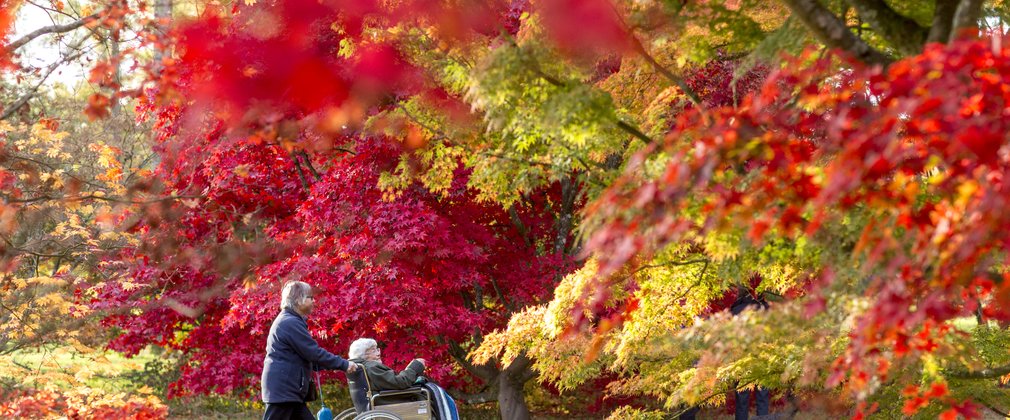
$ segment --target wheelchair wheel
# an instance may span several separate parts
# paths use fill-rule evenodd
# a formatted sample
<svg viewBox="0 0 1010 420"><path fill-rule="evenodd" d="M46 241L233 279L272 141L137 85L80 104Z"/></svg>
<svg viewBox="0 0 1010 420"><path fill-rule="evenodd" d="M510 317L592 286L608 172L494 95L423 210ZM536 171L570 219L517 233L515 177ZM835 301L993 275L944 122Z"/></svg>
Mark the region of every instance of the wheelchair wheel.
<svg viewBox="0 0 1010 420"><path fill-rule="evenodd" d="M380 410L372 410L361 414L354 418L354 420L402 420L402 418L392 413Z"/></svg>
<svg viewBox="0 0 1010 420"><path fill-rule="evenodd" d="M350 408L341 412L334 417L335 420L353 420L357 414L354 408Z"/></svg>

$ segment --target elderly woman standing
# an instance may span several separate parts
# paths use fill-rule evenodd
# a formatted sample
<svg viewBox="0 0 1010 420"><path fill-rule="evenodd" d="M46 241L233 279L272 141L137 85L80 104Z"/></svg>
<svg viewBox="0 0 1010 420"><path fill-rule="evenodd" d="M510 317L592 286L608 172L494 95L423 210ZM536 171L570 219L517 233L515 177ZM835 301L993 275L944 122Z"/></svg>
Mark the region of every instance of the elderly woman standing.
<svg viewBox="0 0 1010 420"><path fill-rule="evenodd" d="M356 370L357 366L340 357L322 349L309 333L305 319L314 310L314 300L310 284L299 281L291 281L284 285L281 298L281 311L272 324L268 337L261 381L262 393L262 401L267 405L263 420L315 419L306 404L312 370L337 369L351 373Z"/></svg>

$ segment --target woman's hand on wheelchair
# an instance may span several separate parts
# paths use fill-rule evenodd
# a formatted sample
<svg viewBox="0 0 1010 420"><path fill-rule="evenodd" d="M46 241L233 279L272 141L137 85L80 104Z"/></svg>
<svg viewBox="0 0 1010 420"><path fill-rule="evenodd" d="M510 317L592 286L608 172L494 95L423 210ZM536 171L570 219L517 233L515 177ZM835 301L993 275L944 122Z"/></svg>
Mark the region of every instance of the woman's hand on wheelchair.
<svg viewBox="0 0 1010 420"><path fill-rule="evenodd" d="M348 365L346 372L348 374L356 372L358 368L358 364L353 362L349 362Z"/></svg>

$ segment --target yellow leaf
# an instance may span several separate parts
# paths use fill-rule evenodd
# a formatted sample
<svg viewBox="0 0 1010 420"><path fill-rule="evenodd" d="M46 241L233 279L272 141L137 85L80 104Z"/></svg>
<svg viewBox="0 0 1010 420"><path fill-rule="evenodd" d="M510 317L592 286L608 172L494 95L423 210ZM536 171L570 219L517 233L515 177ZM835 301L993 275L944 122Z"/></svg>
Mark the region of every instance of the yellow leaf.
<svg viewBox="0 0 1010 420"><path fill-rule="evenodd" d="M125 291L131 291L139 288L143 285L142 284L130 282L128 281L123 281L121 284L122 289Z"/></svg>
<svg viewBox="0 0 1010 420"><path fill-rule="evenodd" d="M118 167L120 166L115 156L120 152L119 149L107 145L102 142L93 143L88 147L93 151L98 152L98 163L100 167L107 168Z"/></svg>
<svg viewBox="0 0 1010 420"><path fill-rule="evenodd" d="M105 172L103 180L108 181L117 181L121 179L122 175L122 171L119 167L114 167L109 169Z"/></svg>
<svg viewBox="0 0 1010 420"><path fill-rule="evenodd" d="M57 174L52 175L52 184L53 188L63 188L64 184L62 177Z"/></svg>
<svg viewBox="0 0 1010 420"><path fill-rule="evenodd" d="M75 379L81 382L86 381L94 376L94 372L86 366L83 366L74 376Z"/></svg>
<svg viewBox="0 0 1010 420"><path fill-rule="evenodd" d="M247 164L240 164L242 165L238 165L233 169L233 173L239 176L244 178L249 176L249 169Z"/></svg>
<svg viewBox="0 0 1010 420"><path fill-rule="evenodd" d="M957 187L957 197L955 202L957 206L962 208L966 206L969 200L974 196L975 192L979 190L979 185L976 181L972 180L968 180Z"/></svg>

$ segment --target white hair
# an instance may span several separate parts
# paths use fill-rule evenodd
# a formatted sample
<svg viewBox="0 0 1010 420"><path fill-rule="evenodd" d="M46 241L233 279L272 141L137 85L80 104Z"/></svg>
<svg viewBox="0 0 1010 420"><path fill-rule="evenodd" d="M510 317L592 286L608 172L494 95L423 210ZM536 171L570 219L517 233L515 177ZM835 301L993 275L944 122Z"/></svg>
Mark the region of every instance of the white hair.
<svg viewBox="0 0 1010 420"><path fill-rule="evenodd" d="M297 311L297 306L310 296L311 290L311 286L305 282L299 281L289 281L283 286L280 306L281 310L289 309Z"/></svg>
<svg viewBox="0 0 1010 420"><path fill-rule="evenodd" d="M349 359L363 359L365 354L370 350L377 347L377 343L376 340L369 338L361 338L354 341L349 347L348 356Z"/></svg>

